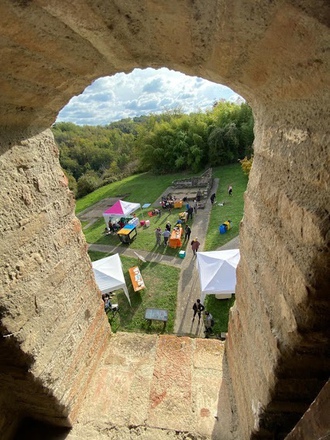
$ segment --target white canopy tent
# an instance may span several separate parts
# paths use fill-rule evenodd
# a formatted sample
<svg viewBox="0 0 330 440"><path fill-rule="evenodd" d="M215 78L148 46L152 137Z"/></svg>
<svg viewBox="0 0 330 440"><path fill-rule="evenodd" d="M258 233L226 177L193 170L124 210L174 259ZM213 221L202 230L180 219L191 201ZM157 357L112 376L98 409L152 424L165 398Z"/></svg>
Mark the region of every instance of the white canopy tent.
<svg viewBox="0 0 330 440"><path fill-rule="evenodd" d="M111 256L95 261L92 263L95 279L97 284L99 288L102 293L108 293L115 290L123 289L128 300L131 306L131 303L122 268L122 264L118 253Z"/></svg>
<svg viewBox="0 0 330 440"><path fill-rule="evenodd" d="M240 257L240 252L238 248L233 250L216 251L206 252L197 252L197 267L199 274L201 290L201 301L204 302L206 294L215 294L220 299L229 298L233 292L235 294L236 282L236 270Z"/></svg>

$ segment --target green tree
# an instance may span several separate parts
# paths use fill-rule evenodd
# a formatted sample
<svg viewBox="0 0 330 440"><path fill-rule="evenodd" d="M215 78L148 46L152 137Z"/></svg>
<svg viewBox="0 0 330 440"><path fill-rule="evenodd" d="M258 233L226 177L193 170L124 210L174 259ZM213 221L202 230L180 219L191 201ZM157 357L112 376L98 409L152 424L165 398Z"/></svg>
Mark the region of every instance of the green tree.
<svg viewBox="0 0 330 440"><path fill-rule="evenodd" d="M210 165L219 165L235 162L245 156L250 157L253 152L253 116L251 108L246 103L239 105L223 101L215 103L211 110L204 113L200 112L184 114L180 107L157 115L141 116L132 119L128 118L103 126L77 126L71 123L57 123L52 127L55 139L59 147L61 167L77 181L77 198L96 186L120 179L137 171L152 171L156 173L164 173L190 170L197 173Z"/></svg>
<svg viewBox="0 0 330 440"><path fill-rule="evenodd" d="M78 179L77 186L77 197L79 198L84 196L92 192L100 186L100 180L96 172L92 170L89 170L83 175Z"/></svg>

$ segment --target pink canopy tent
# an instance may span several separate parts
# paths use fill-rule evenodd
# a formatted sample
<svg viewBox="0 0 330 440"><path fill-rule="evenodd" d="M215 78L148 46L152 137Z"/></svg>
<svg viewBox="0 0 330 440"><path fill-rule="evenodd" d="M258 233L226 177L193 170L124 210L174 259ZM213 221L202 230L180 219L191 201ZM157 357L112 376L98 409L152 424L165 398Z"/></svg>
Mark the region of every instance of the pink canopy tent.
<svg viewBox="0 0 330 440"><path fill-rule="evenodd" d="M138 203L128 202L120 200L118 200L114 205L106 210L103 214L104 219L106 223L106 225L108 225L109 219L112 218L116 217L118 218L123 217L127 217L139 208L142 206Z"/></svg>

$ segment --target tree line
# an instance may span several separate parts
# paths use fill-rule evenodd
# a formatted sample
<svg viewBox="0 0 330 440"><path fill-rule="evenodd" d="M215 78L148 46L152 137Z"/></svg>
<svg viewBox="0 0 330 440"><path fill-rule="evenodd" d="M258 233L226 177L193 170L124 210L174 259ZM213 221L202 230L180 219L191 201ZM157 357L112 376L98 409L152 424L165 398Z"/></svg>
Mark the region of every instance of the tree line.
<svg viewBox="0 0 330 440"><path fill-rule="evenodd" d="M72 123L62 122L53 125L52 130L60 152L60 163L68 177L70 187L78 199L101 186L135 173L148 171L159 174L189 171L197 173L209 166L225 165L252 156L252 146L254 138L253 130L254 122L251 108L245 103L239 105L227 102L216 102L212 109L204 113L183 114L179 109L157 115L151 115L125 119L103 126L78 126Z"/></svg>

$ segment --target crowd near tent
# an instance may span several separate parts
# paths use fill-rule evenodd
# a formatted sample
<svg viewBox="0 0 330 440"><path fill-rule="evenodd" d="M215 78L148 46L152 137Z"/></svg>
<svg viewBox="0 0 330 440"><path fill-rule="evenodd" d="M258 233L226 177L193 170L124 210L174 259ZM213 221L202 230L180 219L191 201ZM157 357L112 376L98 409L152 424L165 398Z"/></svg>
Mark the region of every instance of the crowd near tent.
<svg viewBox="0 0 330 440"><path fill-rule="evenodd" d="M140 203L126 202L127 201L118 200L114 205L106 210L103 214L103 216L107 226L110 218L118 218L127 217L131 215L131 214L141 207Z"/></svg>
<svg viewBox="0 0 330 440"><path fill-rule="evenodd" d="M98 286L102 294L111 292L116 290L123 289L128 300L131 305L131 303L122 268L122 264L118 253L111 256L95 261L92 263L95 279Z"/></svg>
<svg viewBox="0 0 330 440"><path fill-rule="evenodd" d="M233 292L235 294L236 282L236 270L240 257L239 249L232 250L217 251L205 252L197 252L197 267L199 275L201 290L201 301L204 301L206 294L213 294L220 298L229 298Z"/></svg>

